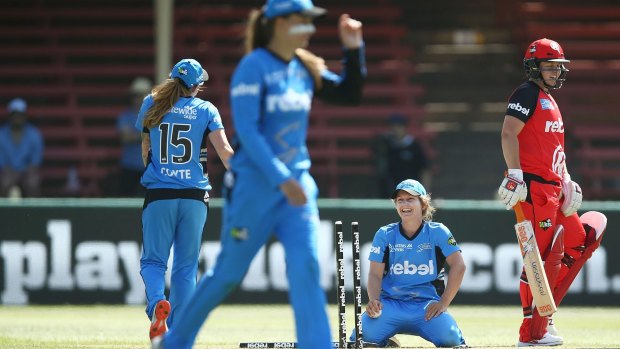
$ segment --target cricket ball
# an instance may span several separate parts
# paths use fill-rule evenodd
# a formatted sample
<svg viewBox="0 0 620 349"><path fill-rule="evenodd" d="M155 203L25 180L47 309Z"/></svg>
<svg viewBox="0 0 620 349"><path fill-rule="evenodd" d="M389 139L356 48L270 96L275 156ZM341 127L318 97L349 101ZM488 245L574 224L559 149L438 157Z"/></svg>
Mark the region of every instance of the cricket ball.
<svg viewBox="0 0 620 349"><path fill-rule="evenodd" d="M382 312L382 310L380 310L373 315L367 314L372 318L379 318L377 317L381 316Z"/></svg>

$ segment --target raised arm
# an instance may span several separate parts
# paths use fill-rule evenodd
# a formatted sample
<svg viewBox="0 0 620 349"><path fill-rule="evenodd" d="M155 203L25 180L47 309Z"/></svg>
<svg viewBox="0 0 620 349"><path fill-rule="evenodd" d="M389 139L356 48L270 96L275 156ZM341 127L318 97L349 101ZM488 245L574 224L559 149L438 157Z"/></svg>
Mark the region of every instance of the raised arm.
<svg viewBox="0 0 620 349"><path fill-rule="evenodd" d="M338 75L326 69L321 72L321 81L317 88L316 96L329 103L347 105L356 105L360 103L362 98L362 89L366 74L365 58L363 41L362 36L362 23L353 19L347 14L343 14L340 18L339 23L339 33L341 41L344 47L344 56L342 73Z"/></svg>

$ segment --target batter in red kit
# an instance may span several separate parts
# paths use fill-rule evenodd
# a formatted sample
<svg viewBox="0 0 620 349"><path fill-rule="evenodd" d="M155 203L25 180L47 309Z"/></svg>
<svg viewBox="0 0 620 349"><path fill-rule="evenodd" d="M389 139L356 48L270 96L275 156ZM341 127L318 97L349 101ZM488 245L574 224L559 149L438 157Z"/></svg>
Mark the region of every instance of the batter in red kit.
<svg viewBox="0 0 620 349"><path fill-rule="evenodd" d="M509 100L501 135L502 149L507 168L507 174L500 185L498 194L508 210L519 204L526 218L533 224L538 245L555 302L559 305L579 271L599 245L607 223L606 217L601 212L589 211L580 216L576 213L582 202L581 188L572 180L567 167L564 146L564 126L559 107L550 92L561 87L568 72L566 64L570 62L557 42L544 38L535 41L527 47L523 61L525 72L528 79L513 92ZM563 345L563 340L558 334L551 317L540 316L533 303L532 296L526 275L522 273L520 284L520 295L524 316L519 332L518 346L548 346Z"/></svg>

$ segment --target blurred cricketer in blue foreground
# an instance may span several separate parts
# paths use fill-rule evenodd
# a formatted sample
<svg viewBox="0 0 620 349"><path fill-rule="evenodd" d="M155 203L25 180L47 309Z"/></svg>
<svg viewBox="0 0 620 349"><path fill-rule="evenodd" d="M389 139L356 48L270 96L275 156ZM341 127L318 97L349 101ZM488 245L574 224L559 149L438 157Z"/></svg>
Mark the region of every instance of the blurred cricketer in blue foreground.
<svg viewBox="0 0 620 349"><path fill-rule="evenodd" d="M231 163L234 180L227 193L221 238L222 248L212 273L201 280L193 296L186 304L168 333L161 340L154 340L153 348L190 349L198 332L209 313L227 297L241 282L254 256L274 233L285 248L290 299L294 310L299 347L310 349L332 348L330 328L326 311L326 297L320 285L316 243L318 226L317 187L308 171L311 164L306 146L308 121L313 94L328 102L352 105L360 103L365 71L361 23L344 14L339 19L339 35L344 48L344 68L340 76L327 70L323 60L303 49L315 30L312 19L325 13L324 9L315 7L310 0L269 0L265 6L250 15L246 40L247 55L242 59L233 75L230 91L233 121L237 138L236 151Z"/></svg>

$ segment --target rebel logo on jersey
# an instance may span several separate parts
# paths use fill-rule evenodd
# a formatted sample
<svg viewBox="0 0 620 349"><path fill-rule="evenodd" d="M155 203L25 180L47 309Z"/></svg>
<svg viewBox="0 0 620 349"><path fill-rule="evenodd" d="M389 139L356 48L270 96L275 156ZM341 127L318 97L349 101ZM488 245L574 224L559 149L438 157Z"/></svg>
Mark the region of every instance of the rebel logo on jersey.
<svg viewBox="0 0 620 349"><path fill-rule="evenodd" d="M520 103L509 103L508 108L511 109L515 110L518 112L520 112L525 115L529 115L530 110L521 106Z"/></svg>
<svg viewBox="0 0 620 349"><path fill-rule="evenodd" d="M551 132L560 133L564 133L564 128L563 123L564 122L560 121L555 120L557 121L546 121L545 126L545 132L547 133Z"/></svg>
<svg viewBox="0 0 620 349"><path fill-rule="evenodd" d="M395 263L390 266L390 274L397 275L412 275L416 274L421 275L430 275L434 274L434 264L432 260L429 260L428 264L421 264L417 265L406 260L402 263L404 264L399 263Z"/></svg>
<svg viewBox="0 0 620 349"><path fill-rule="evenodd" d="M289 89L283 94L267 95L266 100L266 108L268 112L274 112L277 110L283 112L288 112L309 111L311 106L312 95L311 91L299 92Z"/></svg>

